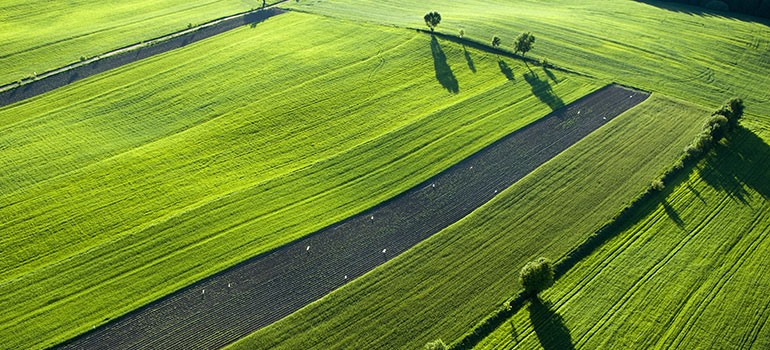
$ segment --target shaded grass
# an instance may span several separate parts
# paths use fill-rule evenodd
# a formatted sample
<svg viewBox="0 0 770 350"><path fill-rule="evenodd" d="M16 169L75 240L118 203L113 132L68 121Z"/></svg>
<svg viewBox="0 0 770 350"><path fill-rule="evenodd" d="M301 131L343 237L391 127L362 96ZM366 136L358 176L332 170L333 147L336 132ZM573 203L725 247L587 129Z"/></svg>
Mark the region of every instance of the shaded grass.
<svg viewBox="0 0 770 350"><path fill-rule="evenodd" d="M522 32L532 32L537 38L534 49L526 56L536 58L546 57L551 63L597 77L680 98L714 109L725 100L736 95L746 99L748 113L770 116L770 58L767 54L770 44L770 29L765 24L724 17L673 12L636 1L586 1L562 0L545 2L535 1L475 0L449 3L433 0L416 3L402 0L334 0L309 0L290 4L298 9L337 17L356 19L408 27L423 28L422 17L427 11L438 10L444 19L436 31L453 34L464 28L465 38L489 45L493 35L499 35L503 41L502 47L511 50L515 36Z"/></svg>
<svg viewBox="0 0 770 350"><path fill-rule="evenodd" d="M315 303L235 344L232 348L346 348L369 347L418 348L431 339L456 339L518 290L517 273L523 263L542 254L558 260L614 216L658 175L656 171L671 163L697 132L708 112L654 94L650 99L617 118L533 172L474 213L425 241L406 253Z"/></svg>
<svg viewBox="0 0 770 350"><path fill-rule="evenodd" d="M463 47L438 40L444 60L463 90L451 93L438 81L430 36L397 29L358 24L297 13L274 17L254 28L243 28L70 85L59 90L0 109L0 246L5 253L0 258L0 337L9 348L37 348L62 341L208 275L378 204L448 167L494 141L551 111L532 94L530 85L509 83L499 72L496 57L472 49L475 71L468 68ZM598 83L563 73L551 91L570 102L599 87ZM519 75L527 68L511 61L511 68Z"/></svg>
<svg viewBox="0 0 770 350"><path fill-rule="evenodd" d="M767 237L770 232L770 188L767 183L768 168L759 165L770 161L768 123L749 119L747 129L739 129L725 145L720 145L688 173L680 175L675 184L645 205L616 236L565 274L543 297L561 317L577 348L657 347L696 348L708 347L727 348L766 348L770 343L770 337L765 328L770 300L764 292L770 282L765 256L769 243ZM544 343L533 327L553 321L553 316L545 314L534 316L522 309L477 347L482 349L532 347ZM514 328L518 332L515 340L509 334Z"/></svg>

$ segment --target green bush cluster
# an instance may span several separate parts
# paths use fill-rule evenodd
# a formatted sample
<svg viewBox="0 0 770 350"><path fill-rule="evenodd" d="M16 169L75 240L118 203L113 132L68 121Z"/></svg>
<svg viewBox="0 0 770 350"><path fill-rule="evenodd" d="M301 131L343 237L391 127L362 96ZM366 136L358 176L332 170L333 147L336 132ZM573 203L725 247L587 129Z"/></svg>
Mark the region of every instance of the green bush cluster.
<svg viewBox="0 0 770 350"><path fill-rule="evenodd" d="M705 154L730 133L737 128L739 121L743 114L744 108L743 99L735 97L729 100L723 104L720 108L713 112L711 116L704 124L701 131L691 143L685 147L683 154L679 161L659 178L653 181L650 186L649 191L654 192L663 190L667 181L675 176L678 171L684 168L685 163L696 162L701 155Z"/></svg>
<svg viewBox="0 0 770 350"><path fill-rule="evenodd" d="M536 297L538 293L552 286L554 282L554 271L552 262L548 259L544 257L541 257L536 260L529 262L521 269L519 278L521 283L524 288L526 293L531 296Z"/></svg>
<svg viewBox="0 0 770 350"><path fill-rule="evenodd" d="M737 127L739 120L742 116L744 108L742 99L738 98L733 98L727 102L713 113L711 116L704 124L701 132L692 143L685 148L684 161L689 161L702 154L707 152L730 132Z"/></svg>
<svg viewBox="0 0 770 350"><path fill-rule="evenodd" d="M448 348L446 344L440 339L437 339L437 340L426 343L424 347L425 350L447 350Z"/></svg>

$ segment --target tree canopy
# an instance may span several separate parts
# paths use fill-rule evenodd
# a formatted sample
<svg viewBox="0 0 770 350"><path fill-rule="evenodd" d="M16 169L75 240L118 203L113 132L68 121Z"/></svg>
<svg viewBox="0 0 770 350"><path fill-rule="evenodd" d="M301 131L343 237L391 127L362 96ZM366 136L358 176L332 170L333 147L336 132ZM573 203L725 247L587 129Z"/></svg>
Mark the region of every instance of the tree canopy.
<svg viewBox="0 0 770 350"><path fill-rule="evenodd" d="M500 37L496 36L494 36L491 43L493 47L499 47L501 45L501 41Z"/></svg>
<svg viewBox="0 0 770 350"><path fill-rule="evenodd" d="M431 32L433 32L435 28L441 21L441 15L437 12L433 11L428 13L424 16L424 18L426 25L430 28Z"/></svg>
<svg viewBox="0 0 770 350"><path fill-rule="evenodd" d="M525 290L529 295L534 296L552 286L554 282L554 272L552 262L543 256L533 261L529 262L521 269L519 278L521 283Z"/></svg>
<svg viewBox="0 0 770 350"><path fill-rule="evenodd" d="M535 41L535 36L529 32L525 32L527 33L523 33L517 37L514 47L514 52L517 53L521 52L523 56L524 55L531 50L533 45Z"/></svg>

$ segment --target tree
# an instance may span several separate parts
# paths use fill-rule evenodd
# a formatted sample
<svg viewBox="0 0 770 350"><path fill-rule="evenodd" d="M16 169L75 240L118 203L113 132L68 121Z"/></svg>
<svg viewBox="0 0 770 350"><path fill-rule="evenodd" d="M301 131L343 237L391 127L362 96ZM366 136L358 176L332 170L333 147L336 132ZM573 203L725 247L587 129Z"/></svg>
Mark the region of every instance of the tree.
<svg viewBox="0 0 770 350"><path fill-rule="evenodd" d="M448 349L447 345L440 339L437 339L437 340L426 343L424 349L427 350L444 350Z"/></svg>
<svg viewBox="0 0 770 350"><path fill-rule="evenodd" d="M521 269L519 278L522 285L525 288L525 292L531 296L537 297L537 294L552 286L554 282L554 272L552 262L548 259L544 257L541 257L536 260L529 262Z"/></svg>
<svg viewBox="0 0 770 350"><path fill-rule="evenodd" d="M735 97L725 103L729 107L730 113L728 117L727 117L730 123L731 127L737 126L739 120L742 116L744 111L744 104L742 98Z"/></svg>
<svg viewBox="0 0 770 350"><path fill-rule="evenodd" d="M494 36L491 43L494 48L499 47L501 45L501 41L500 37L496 36Z"/></svg>
<svg viewBox="0 0 770 350"><path fill-rule="evenodd" d="M523 33L517 37L514 47L514 52L517 53L521 52L523 56L524 55L531 50L533 45L535 41L535 36L528 32Z"/></svg>
<svg viewBox="0 0 770 350"><path fill-rule="evenodd" d="M441 21L441 15L437 12L433 11L435 12L430 12L425 15L424 18L426 25L430 28L431 32L433 32L435 27L438 26Z"/></svg>

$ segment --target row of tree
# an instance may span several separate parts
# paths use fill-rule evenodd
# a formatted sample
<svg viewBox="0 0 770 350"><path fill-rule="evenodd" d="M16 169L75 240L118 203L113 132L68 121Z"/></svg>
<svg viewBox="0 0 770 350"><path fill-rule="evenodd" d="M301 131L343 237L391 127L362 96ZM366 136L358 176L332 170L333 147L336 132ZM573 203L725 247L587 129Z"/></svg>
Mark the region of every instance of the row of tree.
<svg viewBox="0 0 770 350"><path fill-rule="evenodd" d="M513 46L515 55L520 53L524 55L532 49L535 41L535 36L528 32L519 35L516 39ZM433 11L428 13L424 16L425 25L433 32L440 23L442 18L438 12ZM500 36L494 36L491 43L493 47L498 48L502 43ZM461 38L464 36L465 32L461 28L460 33Z"/></svg>

